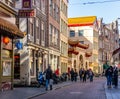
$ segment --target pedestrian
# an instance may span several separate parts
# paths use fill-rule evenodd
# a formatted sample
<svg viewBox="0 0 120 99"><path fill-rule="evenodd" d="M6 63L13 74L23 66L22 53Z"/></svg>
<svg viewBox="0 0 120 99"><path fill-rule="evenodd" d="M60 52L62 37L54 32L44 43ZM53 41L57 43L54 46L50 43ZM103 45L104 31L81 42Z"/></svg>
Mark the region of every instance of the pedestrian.
<svg viewBox="0 0 120 99"><path fill-rule="evenodd" d="M118 68L115 66L113 69L113 79L114 83L113 83L116 89L118 85Z"/></svg>
<svg viewBox="0 0 120 99"><path fill-rule="evenodd" d="M49 65L45 72L46 74L46 92L48 90L48 86L50 86L50 90L52 90L53 81L52 77L53 79L52 75L53 77L53 72L50 65Z"/></svg>
<svg viewBox="0 0 120 99"><path fill-rule="evenodd" d="M71 76L71 81L75 80L74 79L74 72L73 67L70 72Z"/></svg>
<svg viewBox="0 0 120 99"><path fill-rule="evenodd" d="M84 69L83 68L82 79L83 77L83 82L86 82L87 71Z"/></svg>
<svg viewBox="0 0 120 99"><path fill-rule="evenodd" d="M79 71L80 82L82 79L82 74L83 72L82 67Z"/></svg>
<svg viewBox="0 0 120 99"><path fill-rule="evenodd" d="M76 69L75 68L74 75L74 80L76 83L77 79L78 74Z"/></svg>
<svg viewBox="0 0 120 99"><path fill-rule="evenodd" d="M89 76L90 82L93 82L93 78L94 74L92 70L93 69L89 69Z"/></svg>
<svg viewBox="0 0 120 99"><path fill-rule="evenodd" d="M105 73L105 75L107 79L107 84L108 88L111 88L112 82L113 69L113 67L111 66L108 68L107 69Z"/></svg>

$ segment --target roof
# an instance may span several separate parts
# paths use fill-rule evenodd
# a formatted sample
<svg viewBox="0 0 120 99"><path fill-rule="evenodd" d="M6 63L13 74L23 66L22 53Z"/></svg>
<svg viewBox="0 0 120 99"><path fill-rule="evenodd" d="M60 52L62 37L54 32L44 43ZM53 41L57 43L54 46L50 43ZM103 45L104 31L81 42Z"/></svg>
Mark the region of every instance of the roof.
<svg viewBox="0 0 120 99"><path fill-rule="evenodd" d="M8 35L12 36L12 37L16 36L16 37L20 38L24 37L24 35L18 28L15 24L13 24L10 22L2 18L0 18L0 30L5 31L4 33L6 33ZM1 31L1 33L2 33L2 32ZM4 35L4 34L3 34L3 35Z"/></svg>
<svg viewBox="0 0 120 99"><path fill-rule="evenodd" d="M69 45L79 47L83 49L88 49L89 47L89 45L87 44L83 44L81 43L77 40L70 40L69 38L68 43Z"/></svg>
<svg viewBox="0 0 120 99"><path fill-rule="evenodd" d="M69 27L82 26L88 26L93 25L96 20L97 17L95 16L87 16L85 17L80 17L68 18L68 25Z"/></svg>

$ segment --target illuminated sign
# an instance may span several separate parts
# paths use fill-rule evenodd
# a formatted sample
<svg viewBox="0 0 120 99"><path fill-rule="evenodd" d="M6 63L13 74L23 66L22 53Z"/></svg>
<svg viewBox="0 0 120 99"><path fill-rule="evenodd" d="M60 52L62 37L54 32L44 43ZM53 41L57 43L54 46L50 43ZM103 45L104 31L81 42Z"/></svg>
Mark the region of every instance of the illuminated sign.
<svg viewBox="0 0 120 99"><path fill-rule="evenodd" d="M36 12L35 9L22 9L18 11L18 16L23 18L28 17L35 17L36 16Z"/></svg>
<svg viewBox="0 0 120 99"><path fill-rule="evenodd" d="M31 8L31 0L22 0L22 8Z"/></svg>

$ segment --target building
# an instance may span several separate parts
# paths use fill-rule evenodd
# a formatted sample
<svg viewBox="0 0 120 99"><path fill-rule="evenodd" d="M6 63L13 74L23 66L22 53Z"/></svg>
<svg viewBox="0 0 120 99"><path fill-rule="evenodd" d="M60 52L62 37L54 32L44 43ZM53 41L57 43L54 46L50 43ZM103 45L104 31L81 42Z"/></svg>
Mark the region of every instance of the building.
<svg viewBox="0 0 120 99"><path fill-rule="evenodd" d="M88 44L89 46L90 47L86 50L84 50L84 53L92 53L92 55L88 60L87 62L86 58L80 58L78 59L84 59L83 60L84 61L82 65L83 65L84 69L86 67L93 69L94 72L98 73L98 65L99 67L98 60L98 36L99 36L98 31L97 17L95 16L88 16L84 17L80 17L68 18L69 35L69 39L76 40L77 40L82 44ZM83 57L83 55L79 55L78 57ZM77 63L81 64L79 60ZM87 63L87 67L86 65Z"/></svg>
<svg viewBox="0 0 120 99"><path fill-rule="evenodd" d="M48 40L47 44L49 51L49 65L51 65L53 71L55 71L59 66L60 68L60 0L46 0L47 2L47 32L46 36L48 37L47 41Z"/></svg>
<svg viewBox="0 0 120 99"><path fill-rule="evenodd" d="M109 65L115 65L116 61L117 63L118 65L119 57L119 53L118 55L117 51L119 47L119 37L118 24L117 20L111 23L107 24L103 23L103 19L102 18L98 20L99 32L99 62L100 72L104 71L103 70L103 64L107 62Z"/></svg>
<svg viewBox="0 0 120 99"><path fill-rule="evenodd" d="M60 57L60 67L61 73L67 72L68 70L68 1L66 0L60 0L60 54L61 52Z"/></svg>
<svg viewBox="0 0 120 99"><path fill-rule="evenodd" d="M19 15L18 22L19 28L25 33L25 37L21 40L17 40L20 41L23 43L23 49L19 50L15 49L16 54L14 55L19 56L20 56L20 59L18 61L17 59L19 70L20 71L15 74L20 76L16 76L14 80L14 83L20 83L20 84L24 83L28 85L31 85L32 82L36 82L37 80L38 74L40 71L44 72L48 65L49 58L48 43L48 39L47 20L47 0L27 0L29 1L23 0L18 0L16 3L16 9L20 9L18 11L18 15ZM19 14L20 12L23 13L25 12L21 10L25 10L28 12L31 10L35 11L34 14L34 16L25 16L26 14ZM28 5L26 6L24 2L31 2L27 4L31 4L33 5ZM31 13L30 15L32 15ZM21 15L25 15L23 16Z"/></svg>
<svg viewBox="0 0 120 99"><path fill-rule="evenodd" d="M0 41L1 39L0 46L0 90L4 91L5 90L13 89L13 85L14 71L15 73L14 68L14 52L15 42L16 44L15 40L19 38L23 38L24 35L23 34L18 28L16 24L16 17L17 13L14 8L15 7L15 3L11 0L1 0L0 3Z"/></svg>
<svg viewBox="0 0 120 99"><path fill-rule="evenodd" d="M89 47L89 45L87 44L83 44L78 41L80 40L69 39L68 42L69 46L68 51L69 58L67 59L69 60L68 63L69 69L71 69L72 68L77 70L78 72L81 68L88 69L89 69L89 57L91 57L92 53L91 52L87 52L87 50Z"/></svg>

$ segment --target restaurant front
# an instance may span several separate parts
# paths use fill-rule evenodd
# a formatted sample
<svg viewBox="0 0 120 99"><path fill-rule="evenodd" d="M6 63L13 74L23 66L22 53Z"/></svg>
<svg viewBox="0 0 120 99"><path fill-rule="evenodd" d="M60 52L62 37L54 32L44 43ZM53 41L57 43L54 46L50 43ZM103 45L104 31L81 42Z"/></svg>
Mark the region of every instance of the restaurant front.
<svg viewBox="0 0 120 99"><path fill-rule="evenodd" d="M18 29L16 25L9 22L10 21L5 20L5 18L0 17L0 41L1 39L0 46L0 90L2 91L6 90L13 89L13 85L14 73L14 40L18 38L22 38L23 36L22 32ZM6 19L8 19L7 17Z"/></svg>

